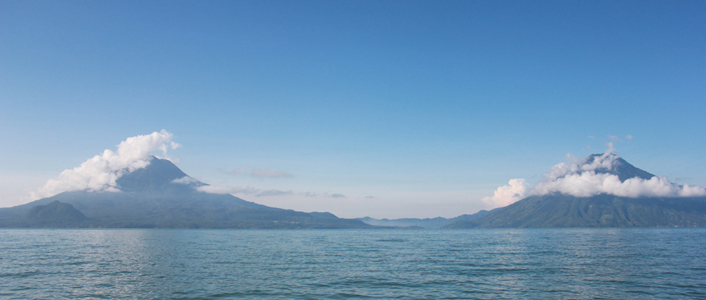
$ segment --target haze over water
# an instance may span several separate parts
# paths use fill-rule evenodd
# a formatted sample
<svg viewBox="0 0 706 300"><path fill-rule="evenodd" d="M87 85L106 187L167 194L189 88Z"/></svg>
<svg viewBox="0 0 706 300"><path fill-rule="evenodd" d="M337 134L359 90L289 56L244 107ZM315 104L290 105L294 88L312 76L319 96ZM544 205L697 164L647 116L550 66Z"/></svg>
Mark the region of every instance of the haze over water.
<svg viewBox="0 0 706 300"><path fill-rule="evenodd" d="M393 298L409 299L494 298L602 298L620 299L643 298L700 298L706 296L706 228L605 228L601 229L505 229L471 230L158 230L151 229L99 230L66 230L36 229L0 230L0 296L9 299L66 298L141 299L279 298L290 299Z"/></svg>

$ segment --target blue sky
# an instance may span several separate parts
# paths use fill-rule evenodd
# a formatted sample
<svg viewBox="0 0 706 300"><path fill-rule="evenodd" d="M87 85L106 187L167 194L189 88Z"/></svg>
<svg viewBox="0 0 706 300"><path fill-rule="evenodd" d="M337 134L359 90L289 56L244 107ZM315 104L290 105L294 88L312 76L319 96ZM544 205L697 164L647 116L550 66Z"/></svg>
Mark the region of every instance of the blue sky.
<svg viewBox="0 0 706 300"><path fill-rule="evenodd" d="M0 207L29 202L28 193L41 187L48 180L130 137L167 129L183 147L168 153L186 173L209 184L284 192L280 195L260 196L244 194L239 197L262 204L307 211L329 211L343 217L451 217L488 208L481 200L514 177L536 183L551 166L565 160L567 152L579 157L604 151L606 142L614 142L616 153L636 166L679 183L706 186L706 134L706 1L114 1L0 1ZM254 169L285 173L292 176L251 176Z"/></svg>

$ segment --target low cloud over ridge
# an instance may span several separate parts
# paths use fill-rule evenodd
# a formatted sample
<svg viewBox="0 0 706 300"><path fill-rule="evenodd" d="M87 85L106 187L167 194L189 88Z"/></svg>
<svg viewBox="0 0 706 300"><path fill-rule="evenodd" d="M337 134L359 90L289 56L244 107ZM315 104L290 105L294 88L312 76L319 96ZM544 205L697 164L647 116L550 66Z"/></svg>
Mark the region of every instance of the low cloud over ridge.
<svg viewBox="0 0 706 300"><path fill-rule="evenodd" d="M39 190L30 194L33 199L38 199L55 195L63 192L81 190L117 192L116 181L120 177L133 171L148 166L153 152L158 150L163 152L165 156L168 148L175 149L182 146L172 141L173 134L163 130L146 135L140 135L128 138L120 143L116 153L106 148L101 155L97 155L74 168L65 170L55 179L51 179Z"/></svg>
<svg viewBox="0 0 706 300"><path fill-rule="evenodd" d="M570 155L567 162L555 165L544 175L542 180L530 189L526 188L524 179L511 179L509 184L498 188L495 192L493 197L486 197L481 199L493 208L506 206L528 196L543 195L554 193L560 193L580 197L589 197L601 194L608 194L617 196L634 198L643 197L683 197L706 196L706 189L697 186L681 185L670 182L666 177L656 176L649 178L632 177L621 181L619 175L615 174L616 166L620 157L614 154L614 150L612 143L608 143L609 149L601 155L595 155L579 160Z"/></svg>

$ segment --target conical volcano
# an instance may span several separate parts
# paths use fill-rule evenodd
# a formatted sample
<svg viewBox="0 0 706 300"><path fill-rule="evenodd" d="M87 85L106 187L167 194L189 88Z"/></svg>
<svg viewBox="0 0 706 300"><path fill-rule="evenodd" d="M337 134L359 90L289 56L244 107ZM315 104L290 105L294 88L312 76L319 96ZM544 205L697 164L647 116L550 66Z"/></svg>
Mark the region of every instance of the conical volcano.
<svg viewBox="0 0 706 300"><path fill-rule="evenodd" d="M703 188L673 184L663 177L658 177L634 166L618 156L608 153L604 154L594 154L575 164L560 164L553 167L533 189L533 194L506 207L496 209L491 213L478 219L461 221L448 225L447 228L500 227L510 228L525 227L686 227L706 226L706 199Z"/></svg>
<svg viewBox="0 0 706 300"><path fill-rule="evenodd" d="M133 171L122 176L116 180L116 188L120 191L91 191L87 190L66 192L19 206L0 209L0 227L44 227L43 224L49 224L53 227L149 228L368 228L373 227L358 220L340 219L330 214L308 213L269 207L244 200L228 194L212 194L200 191L196 188L207 185L190 177L168 160L151 157L147 166ZM37 212L26 217L28 212L35 207L40 207ZM52 222L48 223L41 216L52 216ZM61 215L75 216L62 222ZM55 213L60 208L73 213ZM78 213L84 215L85 219L75 217Z"/></svg>

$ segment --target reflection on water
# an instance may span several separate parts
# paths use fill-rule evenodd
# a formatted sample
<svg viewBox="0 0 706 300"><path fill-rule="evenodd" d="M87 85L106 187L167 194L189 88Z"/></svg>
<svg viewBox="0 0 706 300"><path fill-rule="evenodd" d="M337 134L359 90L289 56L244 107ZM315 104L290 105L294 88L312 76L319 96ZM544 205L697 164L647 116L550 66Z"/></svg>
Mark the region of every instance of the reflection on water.
<svg viewBox="0 0 706 300"><path fill-rule="evenodd" d="M290 298L313 299L344 298L546 298L701 298L706 296L706 229L634 229L509 229L475 230L145 230L0 230L0 297L12 299L45 298L139 298L143 299L228 298Z"/></svg>

